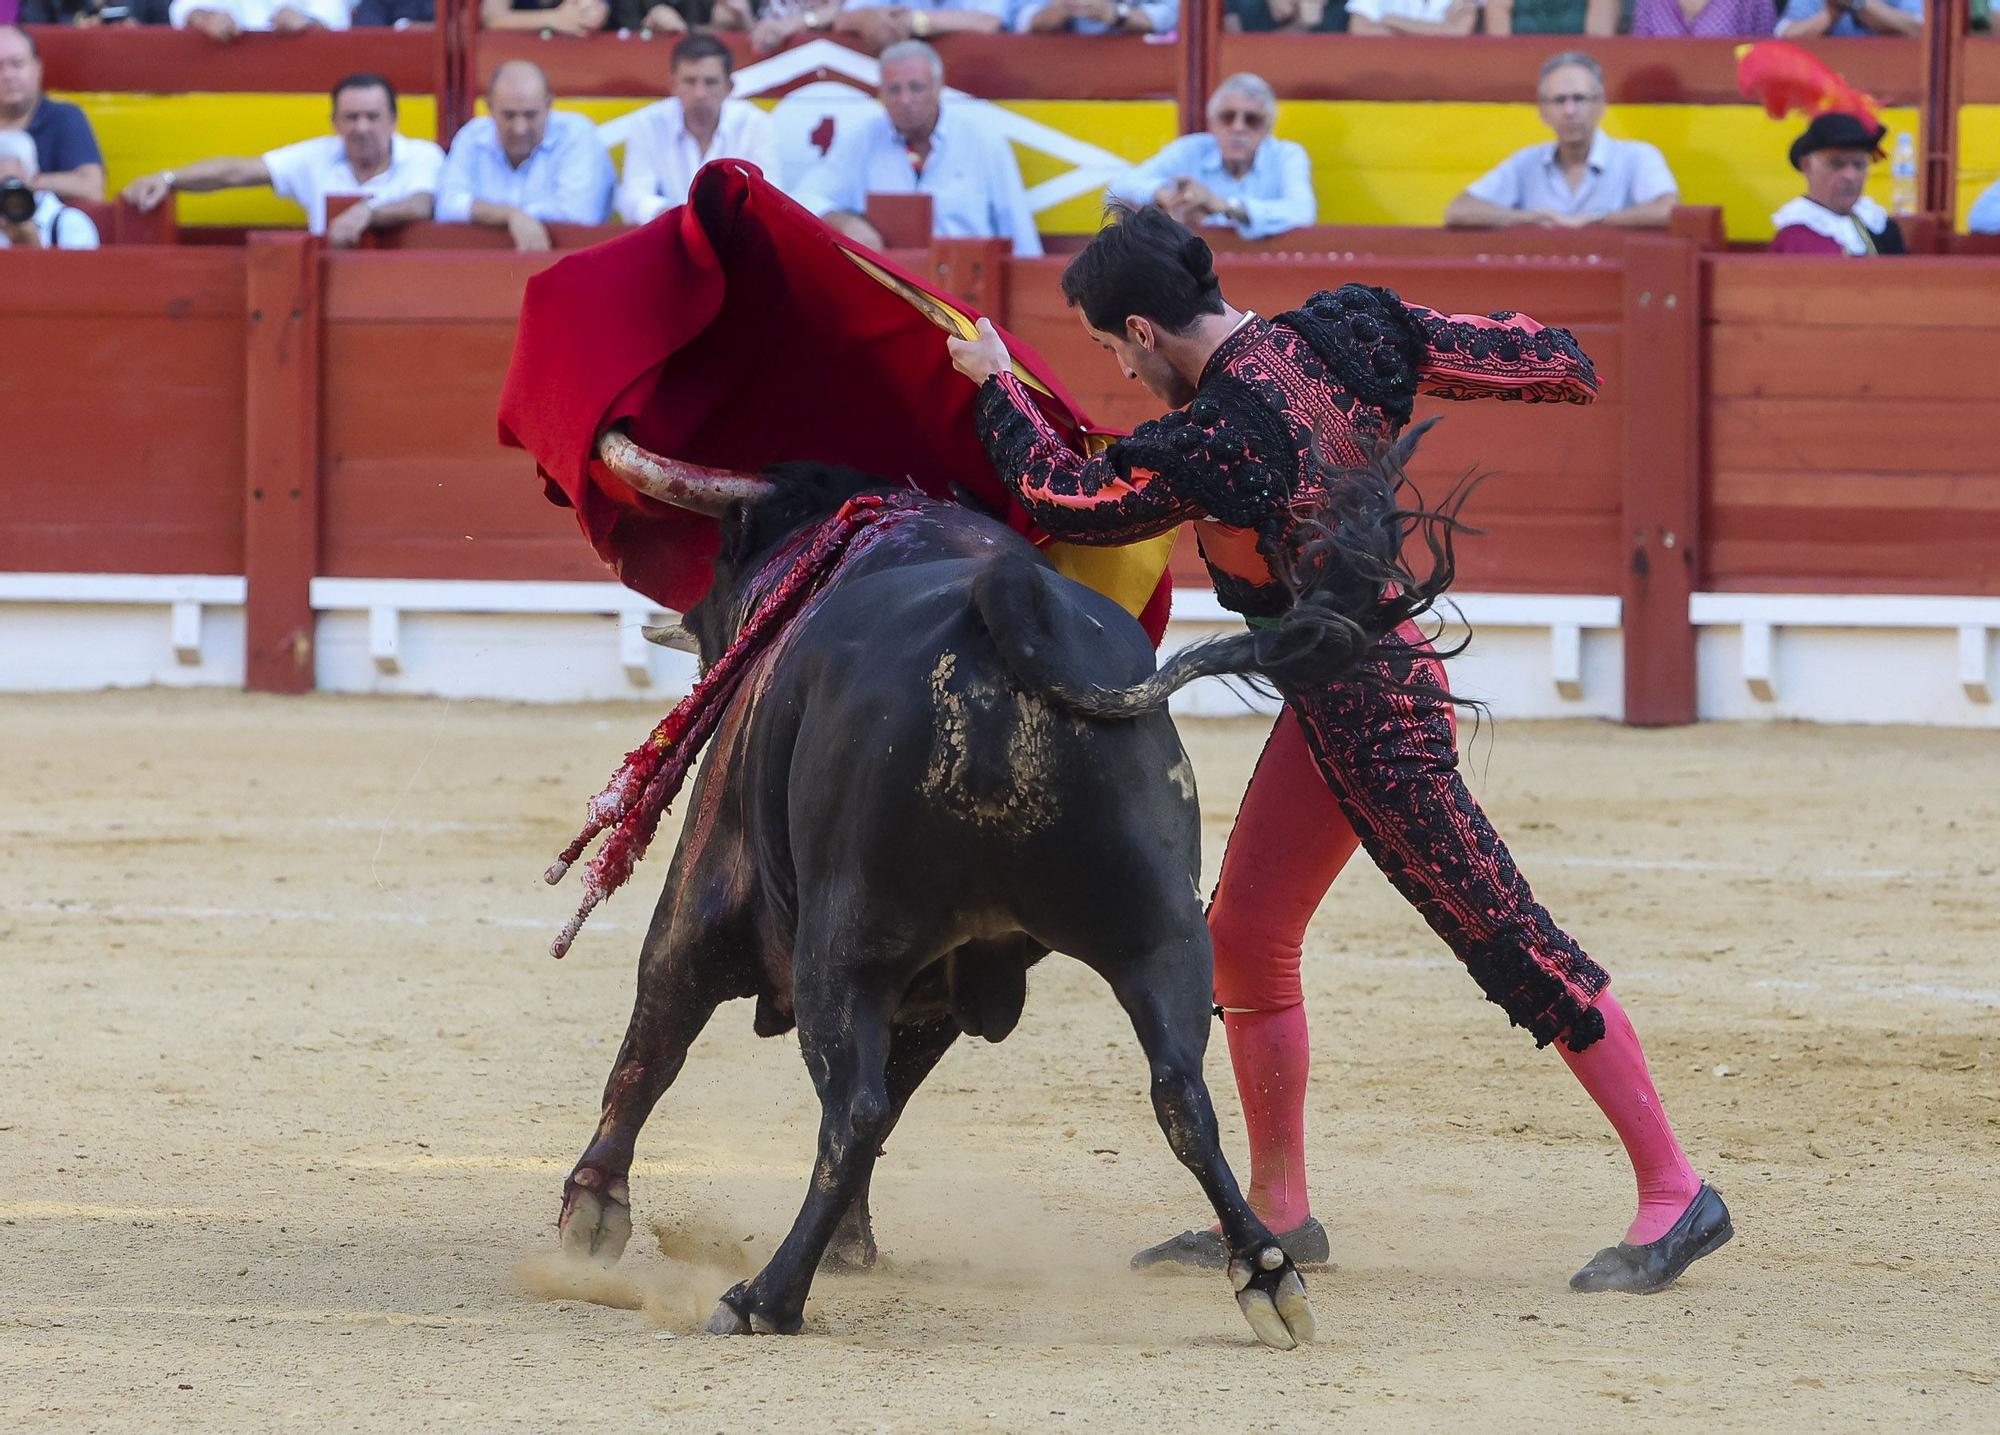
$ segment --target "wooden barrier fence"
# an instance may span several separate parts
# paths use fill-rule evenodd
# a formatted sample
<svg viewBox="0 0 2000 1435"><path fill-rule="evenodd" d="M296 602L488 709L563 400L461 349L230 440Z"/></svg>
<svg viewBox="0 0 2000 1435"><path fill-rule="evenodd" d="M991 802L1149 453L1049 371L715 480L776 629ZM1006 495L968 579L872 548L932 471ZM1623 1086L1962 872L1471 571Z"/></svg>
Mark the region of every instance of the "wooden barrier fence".
<svg viewBox="0 0 2000 1435"><path fill-rule="evenodd" d="M2000 259L1916 259L1868 264L1866 286L1851 263L1717 254L1690 240L1650 235L1604 255L1222 256L1218 265L1232 301L1270 315L1319 288L1362 279L1451 312L1517 309L1574 330L1607 379L1596 405L1425 404L1448 415L1425 448L1421 472L1442 482L1472 467L1493 472L1470 514L1487 535L1463 548L1462 586L1477 592L1617 595L1622 601L1627 721L1680 723L1696 715L1690 595L1698 591L2000 595L2000 467L1990 459L1991 376L1983 341L2000 323ZM494 412L525 280L553 258L492 250L331 252L302 235L261 235L245 248L128 246L90 256L20 253L0 267L0 303L14 351L37 356L0 378L14 451L36 455L33 481L11 481L0 521L0 572L247 575L249 686L295 692L312 684L312 578L587 580L604 576L569 514L546 503L523 456L497 447ZM1012 261L972 244L916 257L964 285L1050 361L1100 422L1130 426L1155 410L1091 345L1056 292L1060 260Z"/></svg>

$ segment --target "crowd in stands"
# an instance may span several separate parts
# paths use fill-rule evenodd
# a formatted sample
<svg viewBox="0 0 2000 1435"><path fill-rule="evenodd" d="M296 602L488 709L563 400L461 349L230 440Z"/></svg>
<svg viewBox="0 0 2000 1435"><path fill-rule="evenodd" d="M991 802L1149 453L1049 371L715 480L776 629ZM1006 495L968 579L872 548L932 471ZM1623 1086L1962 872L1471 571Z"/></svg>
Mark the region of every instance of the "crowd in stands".
<svg viewBox="0 0 2000 1435"><path fill-rule="evenodd" d="M423 220L501 228L521 251L551 248L550 224L644 223L684 200L696 171L717 157L744 157L779 177L773 121L758 107L732 97L732 53L711 33L685 34L670 52L667 98L634 117L621 177L595 124L558 107L545 73L527 60L505 62L490 77L485 114L459 128L449 150L399 133L397 95L389 79L369 72L346 76L332 88L332 131L257 155L204 157L132 180L122 197L145 212L181 193L263 186L301 206L309 230L337 246ZM973 107L946 107L944 62L925 40L893 41L880 55L879 106L840 122L823 153L790 178L792 195L838 230L879 249L886 246L869 212L876 197L922 196L935 236L1003 238L1019 257L1043 252L1011 143ZM1664 226L1682 196L1659 149L1602 133L1607 94L1600 64L1579 50L1549 58L1537 76L1536 105L1553 138L1505 157L1448 203L1444 223L1462 227ZM1180 138L1109 184L1108 197L1134 205L1157 204L1193 227L1224 227L1249 240L1269 239L1317 222L1311 160L1302 146L1275 137L1278 101L1267 82L1247 72L1226 78L1207 102L1207 130ZM83 111L45 95L34 40L20 27L0 24L0 247L94 248L100 237L78 204L104 200L103 159ZM1777 252L1871 255L1904 251L1895 222L1862 192L1885 133L1849 115L1819 115L1788 153L1807 190L1773 215ZM1974 231L2000 232L2000 182L1973 207Z"/></svg>
<svg viewBox="0 0 2000 1435"><path fill-rule="evenodd" d="M1551 35L1727 38L1910 35L1920 30L1925 0L1225 0L1225 27L1233 31L1339 32L1360 35L1427 34ZM894 43L954 32L1168 33L1177 29L1179 0L480 0L482 27L575 36L601 32L668 34L687 31L745 31L758 51L772 50L810 32L828 32L876 53ZM0 0L0 22L163 25L195 30L223 43L246 31L296 33L319 28L430 25L436 0ZM1991 0L1965 0L1976 30L1989 27Z"/></svg>

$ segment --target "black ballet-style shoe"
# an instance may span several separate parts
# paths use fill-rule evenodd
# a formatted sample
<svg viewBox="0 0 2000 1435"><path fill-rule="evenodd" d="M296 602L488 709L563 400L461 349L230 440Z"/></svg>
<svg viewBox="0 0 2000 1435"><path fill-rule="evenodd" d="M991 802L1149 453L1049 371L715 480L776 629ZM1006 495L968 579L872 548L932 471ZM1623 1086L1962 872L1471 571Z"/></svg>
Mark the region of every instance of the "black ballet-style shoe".
<svg viewBox="0 0 2000 1435"><path fill-rule="evenodd" d="M1223 1237L1219 1232L1187 1230L1166 1241L1138 1252L1131 1260L1131 1268L1137 1270L1168 1266L1208 1270L1225 1270L1231 1258ZM1276 1236L1279 1246L1297 1266L1325 1265L1330 1257L1330 1242L1324 1227L1310 1215L1299 1227Z"/></svg>
<svg viewBox="0 0 2000 1435"><path fill-rule="evenodd" d="M1719 1249L1734 1236L1730 1214L1719 1193L1705 1182L1673 1227L1657 1240L1643 1245L1621 1244L1603 1249L1570 1279L1571 1290L1588 1293L1615 1291L1636 1294L1656 1293L1670 1287L1692 1262Z"/></svg>

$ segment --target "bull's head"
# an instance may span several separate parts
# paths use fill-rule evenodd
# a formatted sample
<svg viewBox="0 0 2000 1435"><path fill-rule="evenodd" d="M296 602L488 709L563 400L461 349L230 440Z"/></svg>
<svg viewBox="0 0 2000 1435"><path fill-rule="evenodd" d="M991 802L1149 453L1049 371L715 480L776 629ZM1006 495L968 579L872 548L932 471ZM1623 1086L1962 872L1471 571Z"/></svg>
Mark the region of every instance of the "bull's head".
<svg viewBox="0 0 2000 1435"><path fill-rule="evenodd" d="M787 535L809 520L833 513L845 499L865 490L895 488L878 477L845 467L813 462L779 463L770 471L784 480L704 467L654 454L614 429L599 437L597 455L607 469L638 492L668 504L720 520L721 540L709 593L689 610L682 625L647 629L646 636L655 643L695 653L705 671L721 654L744 622L752 595L743 586L767 554Z"/></svg>

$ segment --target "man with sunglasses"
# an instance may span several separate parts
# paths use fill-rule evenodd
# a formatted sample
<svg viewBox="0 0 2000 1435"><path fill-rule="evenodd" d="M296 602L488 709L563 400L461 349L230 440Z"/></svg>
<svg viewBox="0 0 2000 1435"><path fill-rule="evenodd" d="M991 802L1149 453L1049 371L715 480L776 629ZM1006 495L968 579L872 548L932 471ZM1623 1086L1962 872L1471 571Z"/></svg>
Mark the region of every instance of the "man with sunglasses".
<svg viewBox="0 0 2000 1435"><path fill-rule="evenodd" d="M1314 224L1317 216L1310 159L1301 145L1272 136L1278 106L1272 88L1259 76L1241 72L1224 80L1207 103L1208 131L1175 140L1154 157L1109 185L1110 195L1136 207L1154 203L1189 227L1228 225L1246 239L1264 239Z"/></svg>
<svg viewBox="0 0 2000 1435"><path fill-rule="evenodd" d="M1543 63L1538 80L1538 105L1543 122L1556 134L1555 142L1534 145L1515 153L1452 200L1445 211L1446 226L1491 228L1525 225L1580 228L1595 224L1642 227L1665 226L1678 199L1677 184L1660 151L1648 143L1611 139L1599 129L1606 108L1602 69L1592 57L1579 52L1564 52Z"/></svg>

